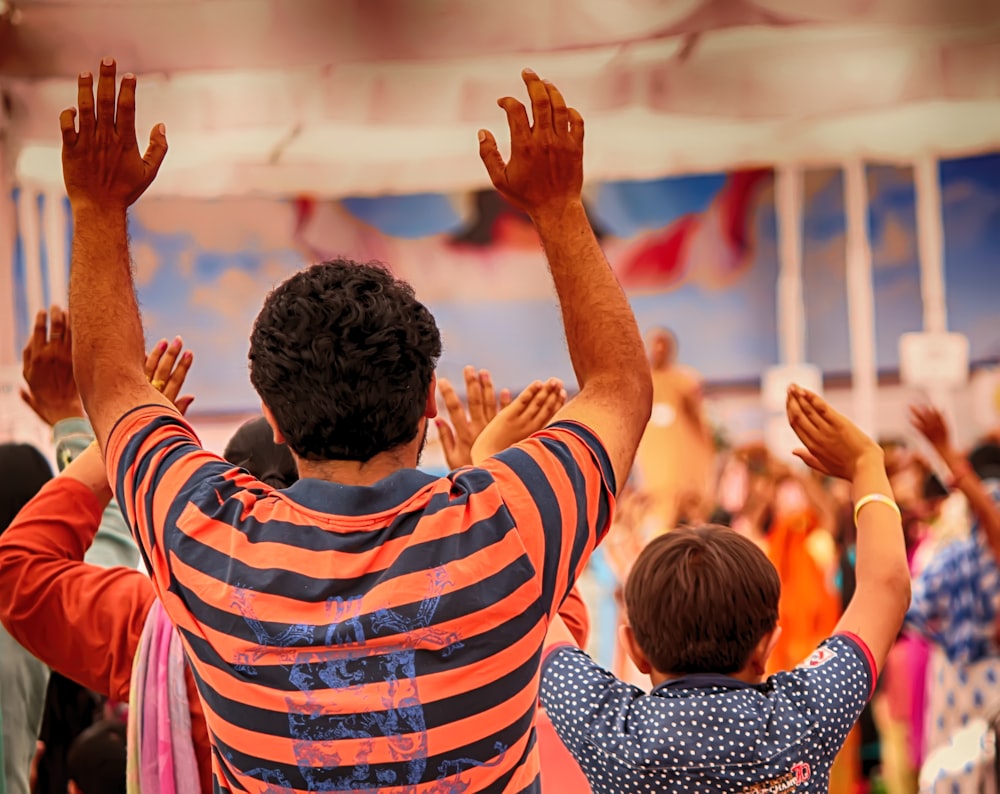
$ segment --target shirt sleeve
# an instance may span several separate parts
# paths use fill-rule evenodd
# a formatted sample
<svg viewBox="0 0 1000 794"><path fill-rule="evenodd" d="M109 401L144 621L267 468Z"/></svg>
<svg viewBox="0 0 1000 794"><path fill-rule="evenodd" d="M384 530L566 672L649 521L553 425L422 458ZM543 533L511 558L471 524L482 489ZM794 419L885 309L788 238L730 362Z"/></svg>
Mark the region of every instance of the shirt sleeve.
<svg viewBox="0 0 1000 794"><path fill-rule="evenodd" d="M139 553L128 526L116 502L112 500L105 508L97 533L85 556L87 562L103 567L125 566L134 569L139 561ZM61 472L94 442L95 438L90 422L85 418L69 418L58 422L52 427L58 467Z"/></svg>
<svg viewBox="0 0 1000 794"><path fill-rule="evenodd" d="M563 602L596 546L608 531L614 508L615 480L609 457L599 438L587 428L575 422L558 422L490 459L481 467L490 473L511 516L528 554L540 576L543 602L551 617Z"/></svg>
<svg viewBox="0 0 1000 794"><path fill-rule="evenodd" d="M0 619L11 635L29 652L55 670L90 689L120 700L127 700L133 660L146 615L155 596L149 579L138 570L125 568L104 569L84 562L84 553L96 533L101 515L100 506L89 488L72 478L57 477L44 486L0 537Z"/></svg>
<svg viewBox="0 0 1000 794"><path fill-rule="evenodd" d="M105 452L108 475L118 502L139 546L140 552L152 578L155 591L162 597L169 589L171 580L170 559L167 552L178 530L176 524L194 489L221 486L229 473L237 469L220 457L203 449L193 430L175 410L157 404L137 407L122 417L110 433Z"/></svg>
<svg viewBox="0 0 1000 794"><path fill-rule="evenodd" d="M796 707L816 724L818 732L818 746L831 756L838 751L874 692L877 676L873 655L861 638L849 633L842 633L825 640L808 659L793 671L777 674L771 680L772 684L792 701Z"/></svg>
<svg viewBox="0 0 1000 794"><path fill-rule="evenodd" d="M589 639L590 627L589 612L577 587L575 585L569 592L566 598L558 609L558 613L566 625L578 647L586 648Z"/></svg>
<svg viewBox="0 0 1000 794"><path fill-rule="evenodd" d="M592 733L615 735L626 733L632 704L644 694L641 690L618 679L591 659L585 652L568 644L548 647L542 662L541 673L540 701L562 742L578 761L582 758Z"/></svg>

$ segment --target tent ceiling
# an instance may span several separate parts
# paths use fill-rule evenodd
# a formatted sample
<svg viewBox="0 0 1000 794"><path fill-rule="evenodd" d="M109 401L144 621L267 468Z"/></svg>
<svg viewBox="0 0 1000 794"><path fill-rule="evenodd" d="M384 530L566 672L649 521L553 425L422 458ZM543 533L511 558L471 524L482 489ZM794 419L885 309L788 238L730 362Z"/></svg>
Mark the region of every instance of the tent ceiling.
<svg viewBox="0 0 1000 794"><path fill-rule="evenodd" d="M476 155L475 130L482 125L500 131L503 120L494 100L505 92L520 95L517 73L526 64L556 81L587 119L589 178L643 178L769 162L833 162L856 156L903 161L925 152L960 155L1000 147L1000 0L846 0L826 3L794 0L514 0L496 4L469 0L166 0L88 2L0 0L0 85L9 97L8 137L19 153L15 174L26 183L59 185L58 112L74 100L76 71L95 68L102 54L116 54L121 68L139 74L139 124L166 121L171 150L155 192L199 196L254 192L335 196L465 189L485 183Z"/></svg>

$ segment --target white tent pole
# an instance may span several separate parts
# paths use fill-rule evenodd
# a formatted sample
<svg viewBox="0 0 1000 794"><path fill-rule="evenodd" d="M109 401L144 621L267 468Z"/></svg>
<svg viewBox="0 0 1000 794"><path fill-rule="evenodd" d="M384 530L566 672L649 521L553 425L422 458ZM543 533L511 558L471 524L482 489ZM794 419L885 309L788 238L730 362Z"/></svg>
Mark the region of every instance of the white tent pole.
<svg viewBox="0 0 1000 794"><path fill-rule="evenodd" d="M869 235L869 213L866 171L863 161L855 157L844 164L846 220L846 274L854 408L852 417L863 430L871 435L877 434L876 406L877 390L877 371L875 337L874 295L872 275L872 256Z"/></svg>
<svg viewBox="0 0 1000 794"><path fill-rule="evenodd" d="M66 244L68 217L62 191L46 190L44 201L44 214L42 220L47 253L47 264L50 301L65 308L68 306L68 253Z"/></svg>
<svg viewBox="0 0 1000 794"><path fill-rule="evenodd" d="M916 197L916 228L919 260L924 332L945 333L948 329L944 261L944 237L939 162L935 156L925 153L914 162L914 181ZM933 404L943 411L950 426L955 429L961 424L955 411L954 396L951 388L940 386L932 386L927 389L927 396Z"/></svg>
<svg viewBox="0 0 1000 794"><path fill-rule="evenodd" d="M944 272L944 240L941 196L938 160L931 155L924 155L916 160L914 169L917 215L917 237L920 267L923 310L923 331L928 332L947 332L947 314Z"/></svg>
<svg viewBox="0 0 1000 794"><path fill-rule="evenodd" d="M22 247L24 255L26 295L29 319L34 317L35 312L46 307L45 302L41 267L40 244L40 228L37 198L37 192L23 187L18 193L17 205Z"/></svg>
<svg viewBox="0 0 1000 794"><path fill-rule="evenodd" d="M12 186L13 160L8 149L8 137L3 133L4 119L0 118L0 283L8 285L6 290L0 290L0 349L0 366L13 365L18 362L16 319L16 296L13 289L13 258L15 235L15 209L11 197ZM0 117L4 113L0 104Z"/></svg>
<svg viewBox="0 0 1000 794"><path fill-rule="evenodd" d="M802 282L803 237L802 232L803 204L803 175L801 167L797 163L779 166L776 173L776 208L779 239L779 271L777 287L777 326L780 363L784 365L799 365L805 362L806 329Z"/></svg>

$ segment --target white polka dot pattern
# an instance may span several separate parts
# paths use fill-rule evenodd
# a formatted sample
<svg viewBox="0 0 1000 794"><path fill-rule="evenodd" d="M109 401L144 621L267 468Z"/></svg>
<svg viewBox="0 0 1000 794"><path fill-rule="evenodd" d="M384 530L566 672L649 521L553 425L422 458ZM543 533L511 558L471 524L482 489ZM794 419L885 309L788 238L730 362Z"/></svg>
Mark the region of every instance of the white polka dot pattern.
<svg viewBox="0 0 1000 794"><path fill-rule="evenodd" d="M577 759L596 794L630 792L827 792L831 764L873 690L874 674L865 651L853 637L836 636L825 641L809 662L793 671L780 673L756 688L720 675L661 685L648 694L615 678L580 650L567 646L550 651L543 664L541 701L563 742Z"/></svg>

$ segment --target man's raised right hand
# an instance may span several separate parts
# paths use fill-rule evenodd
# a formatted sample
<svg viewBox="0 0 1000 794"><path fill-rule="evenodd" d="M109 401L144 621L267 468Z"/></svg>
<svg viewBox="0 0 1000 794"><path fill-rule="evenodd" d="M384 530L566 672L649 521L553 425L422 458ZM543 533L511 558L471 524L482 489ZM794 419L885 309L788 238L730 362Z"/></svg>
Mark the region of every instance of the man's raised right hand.
<svg viewBox="0 0 1000 794"><path fill-rule="evenodd" d="M575 109L569 108L557 88L527 68L521 73L531 100L533 123L529 122L525 106L518 100L508 96L498 100L498 104L507 114L511 140L511 155L506 164L499 152L495 138L488 130L479 130L480 155L495 187L505 199L535 218L547 212L560 212L569 204L580 201L583 179L583 119Z"/></svg>

